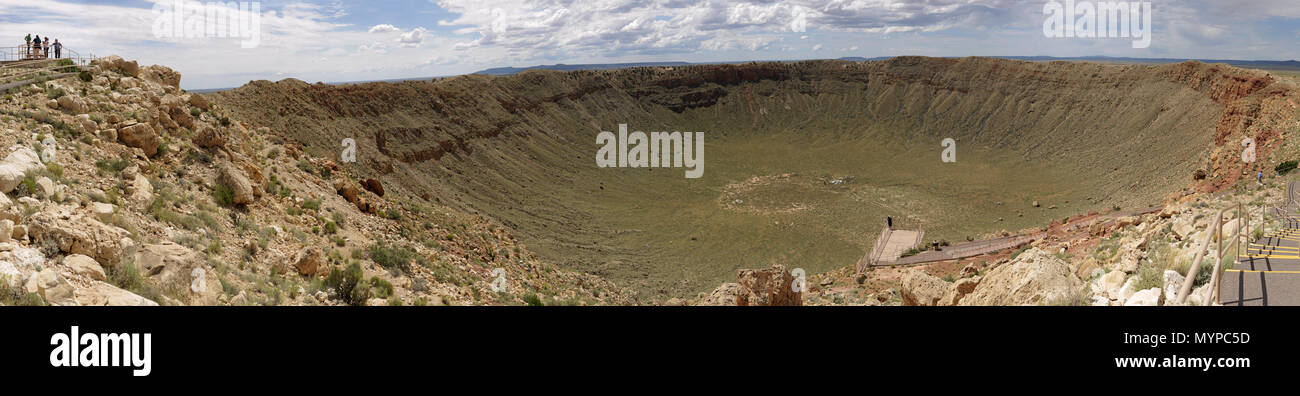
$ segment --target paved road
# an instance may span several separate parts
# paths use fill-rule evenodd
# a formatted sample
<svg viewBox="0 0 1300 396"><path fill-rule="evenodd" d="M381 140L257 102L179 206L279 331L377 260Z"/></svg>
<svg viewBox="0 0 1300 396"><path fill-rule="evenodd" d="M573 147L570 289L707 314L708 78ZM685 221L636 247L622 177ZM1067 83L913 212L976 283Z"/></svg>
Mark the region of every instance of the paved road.
<svg viewBox="0 0 1300 396"><path fill-rule="evenodd" d="M978 256L1003 250L1018 248L1045 237L1048 233L1040 232L1035 234L1025 235L1020 235L954 244L939 251L926 251L913 256L890 260L883 258L874 265L881 266L909 265L954 260ZM1163 207L1152 207L1134 211L1118 212L1105 215L1099 215L1084 223L1080 223L1084 228L1097 222L1128 216L1140 215L1159 211Z"/></svg>
<svg viewBox="0 0 1300 396"><path fill-rule="evenodd" d="M1222 276L1220 285L1221 301L1225 306L1264 306L1271 305L1300 306L1300 216L1296 215L1295 195L1299 189L1296 182L1292 182L1287 190L1291 197L1283 208L1274 210L1270 215L1284 220L1283 228L1274 233L1269 234L1249 245L1245 255L1241 257L1233 268L1225 270Z"/></svg>

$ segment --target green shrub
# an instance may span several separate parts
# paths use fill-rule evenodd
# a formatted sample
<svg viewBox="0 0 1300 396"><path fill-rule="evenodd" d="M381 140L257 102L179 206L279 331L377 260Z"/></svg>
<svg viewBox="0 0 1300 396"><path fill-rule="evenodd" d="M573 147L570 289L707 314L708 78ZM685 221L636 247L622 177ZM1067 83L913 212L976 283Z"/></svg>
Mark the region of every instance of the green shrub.
<svg viewBox="0 0 1300 396"><path fill-rule="evenodd" d="M1154 288L1164 288L1164 279L1163 270L1151 265L1142 265L1135 276L1136 280L1134 284L1134 290L1139 291Z"/></svg>
<svg viewBox="0 0 1300 396"><path fill-rule="evenodd" d="M333 269L325 279L324 284L328 287L334 290L335 294L346 303L353 305L362 305L369 297L369 283L363 279L363 273L359 264L354 262L348 266L345 270ZM357 289L365 289L360 291Z"/></svg>
<svg viewBox="0 0 1300 396"><path fill-rule="evenodd" d="M417 254L412 250L403 246L390 246L385 241L380 241L373 245L368 249L371 259L382 267L392 270L396 270L405 271L409 269L411 262Z"/></svg>
<svg viewBox="0 0 1300 396"><path fill-rule="evenodd" d="M1285 161L1279 164L1275 167L1275 171L1280 175L1284 175L1297 168L1299 163L1295 160L1288 160L1290 161Z"/></svg>
<svg viewBox="0 0 1300 396"><path fill-rule="evenodd" d="M89 82L93 80L93 76L90 72L86 71L82 71L78 73L78 79L82 81L83 82Z"/></svg>
<svg viewBox="0 0 1300 396"><path fill-rule="evenodd" d="M377 276L370 278L370 286L375 289L374 296L378 298L387 298L393 295L394 288L391 283Z"/></svg>
<svg viewBox="0 0 1300 396"><path fill-rule="evenodd" d="M117 265L107 268L107 282L125 290L130 291L143 296L151 293L147 293L148 287L142 274L134 262L124 262Z"/></svg>
<svg viewBox="0 0 1300 396"><path fill-rule="evenodd" d="M301 170L307 173L316 173L315 167L310 162L305 159L302 159L297 163L297 167Z"/></svg>
<svg viewBox="0 0 1300 396"><path fill-rule="evenodd" d="M530 293L522 297L522 299L527 305L532 306L545 306L541 299L536 293Z"/></svg>
<svg viewBox="0 0 1300 396"><path fill-rule="evenodd" d="M0 306L42 306L46 305L42 297L35 293L25 293L21 287L11 288L8 285L8 280L5 275L0 275Z"/></svg>
<svg viewBox="0 0 1300 396"><path fill-rule="evenodd" d="M320 209L321 203L321 199L317 198L311 198L304 200L303 205L302 203L303 208L315 211Z"/></svg>
<svg viewBox="0 0 1300 396"><path fill-rule="evenodd" d="M62 166L57 163L52 162L45 165L50 177L55 180L62 180L64 175L64 170Z"/></svg>
<svg viewBox="0 0 1300 396"><path fill-rule="evenodd" d="M331 221L327 221L324 226L324 230L326 234L336 234L338 229L337 224Z"/></svg>
<svg viewBox="0 0 1300 396"><path fill-rule="evenodd" d="M130 160L124 156L114 160L103 159L96 161L95 165L99 169L116 175L132 164Z"/></svg>
<svg viewBox="0 0 1300 396"><path fill-rule="evenodd" d="M234 193L232 189L224 185L219 184L215 186L213 193L213 200L219 205L226 207L230 207L234 205Z"/></svg>

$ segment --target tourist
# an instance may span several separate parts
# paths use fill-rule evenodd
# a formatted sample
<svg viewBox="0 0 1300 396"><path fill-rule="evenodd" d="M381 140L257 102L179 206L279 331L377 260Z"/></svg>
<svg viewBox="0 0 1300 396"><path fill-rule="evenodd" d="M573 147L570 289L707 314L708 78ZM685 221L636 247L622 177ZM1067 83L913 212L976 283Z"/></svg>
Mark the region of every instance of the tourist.
<svg viewBox="0 0 1300 396"><path fill-rule="evenodd" d="M60 60L61 56L61 50L63 45L60 43L58 39L55 39L54 43L52 46L55 52L55 58Z"/></svg>
<svg viewBox="0 0 1300 396"><path fill-rule="evenodd" d="M32 36L29 32L25 38L26 43L24 47L25 55L30 56L31 47L32 41Z"/></svg>

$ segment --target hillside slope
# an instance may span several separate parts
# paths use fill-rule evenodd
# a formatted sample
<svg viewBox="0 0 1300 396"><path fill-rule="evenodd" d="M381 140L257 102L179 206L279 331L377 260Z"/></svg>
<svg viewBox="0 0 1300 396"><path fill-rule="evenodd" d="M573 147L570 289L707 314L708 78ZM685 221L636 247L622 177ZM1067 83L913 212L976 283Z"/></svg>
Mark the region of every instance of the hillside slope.
<svg viewBox="0 0 1300 396"><path fill-rule="evenodd" d="M98 60L92 70L72 78L40 79L34 84L5 94L0 114L0 218L0 304L105 305L543 305L635 304L630 293L602 278L560 269L533 254L499 223L447 206L385 192L383 182L365 179L328 159L305 155L298 144L258 123L237 117L222 106L179 89L181 74L162 66L143 67L115 56Z"/></svg>
<svg viewBox="0 0 1300 396"><path fill-rule="evenodd" d="M950 59L907 57L867 62L822 61L563 72L531 71L511 76L472 75L433 81L334 86L297 81L259 82L210 96L232 115L299 143L312 157L337 158L343 138L358 141L358 163L339 165L363 178L376 178L397 196L430 201L489 217L513 230L541 256L564 267L607 277L654 300L695 295L735 276L735 270L781 263L818 272L848 265L868 249L882 217L891 216L923 225L936 240L970 238L1000 230L1036 227L1071 214L1110 209L1148 207L1182 194L1220 190L1243 177L1237 142L1247 135L1259 141L1260 170L1271 171L1276 151L1291 152L1284 134L1296 131L1294 87L1268 73L1193 62L1154 66L1056 62L1044 63L984 58ZM600 169L593 163L596 133L615 130L620 122L640 131L706 131L706 175L698 181L683 180L681 170ZM958 164L939 163L940 140L951 137L961 146ZM1196 170L1206 171L1204 180L1192 179Z"/></svg>

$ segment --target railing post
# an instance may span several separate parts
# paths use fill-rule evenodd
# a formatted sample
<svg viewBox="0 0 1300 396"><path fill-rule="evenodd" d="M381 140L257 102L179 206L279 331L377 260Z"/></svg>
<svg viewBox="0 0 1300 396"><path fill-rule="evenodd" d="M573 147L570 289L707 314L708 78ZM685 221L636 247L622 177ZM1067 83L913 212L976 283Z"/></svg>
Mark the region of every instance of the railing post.
<svg viewBox="0 0 1300 396"><path fill-rule="evenodd" d="M1185 275L1184 282L1177 296L1175 301L1180 304L1185 303L1187 297L1191 290L1201 263L1205 257L1205 253L1215 234L1218 230L1206 230L1209 231L1203 240L1201 247L1198 251L1192 264ZM1222 220L1223 210L1221 209L1216 215L1215 220L1210 224L1216 224L1217 229Z"/></svg>

